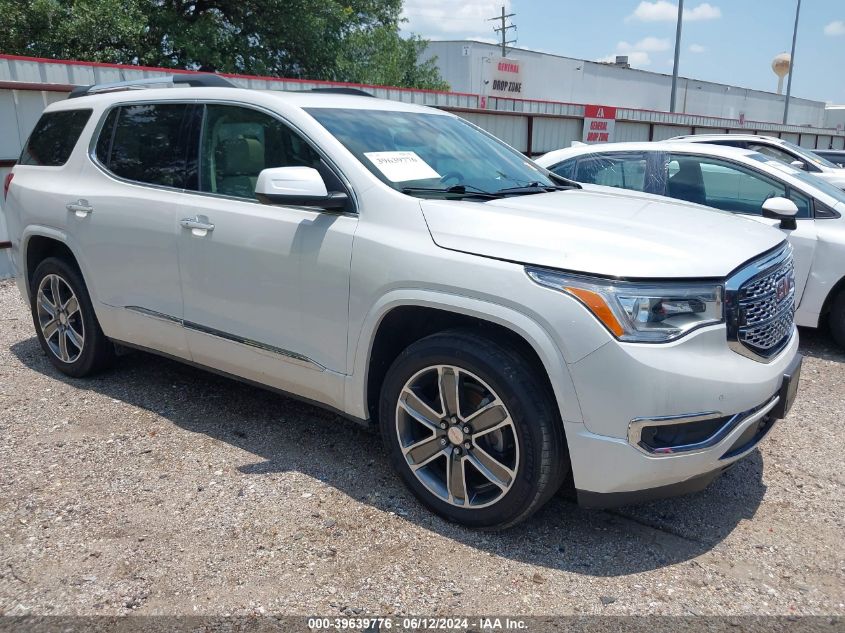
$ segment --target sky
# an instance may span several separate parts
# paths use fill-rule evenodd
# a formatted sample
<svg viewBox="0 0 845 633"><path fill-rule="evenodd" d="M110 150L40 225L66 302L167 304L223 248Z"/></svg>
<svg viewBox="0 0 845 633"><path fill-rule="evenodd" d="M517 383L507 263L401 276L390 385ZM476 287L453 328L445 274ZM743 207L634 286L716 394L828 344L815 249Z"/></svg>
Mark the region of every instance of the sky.
<svg viewBox="0 0 845 633"><path fill-rule="evenodd" d="M467 39L495 42L498 35L491 30L497 25L488 19L500 14L503 3L507 13L517 14L509 20L517 26L515 46L589 60L612 60L618 54L628 55L632 67L671 75L677 14L677 1L661 0L431 0L405 0L403 30L432 40ZM777 77L770 67L774 55L790 51L797 0L685 0L679 72L680 76L775 92L777 88ZM845 104L845 0L802 0L792 88L792 96Z"/></svg>

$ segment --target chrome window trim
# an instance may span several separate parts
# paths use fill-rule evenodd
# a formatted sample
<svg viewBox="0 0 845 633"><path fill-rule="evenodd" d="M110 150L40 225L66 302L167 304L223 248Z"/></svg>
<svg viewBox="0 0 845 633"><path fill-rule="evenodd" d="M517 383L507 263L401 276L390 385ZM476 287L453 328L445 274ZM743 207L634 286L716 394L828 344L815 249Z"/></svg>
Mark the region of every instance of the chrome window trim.
<svg viewBox="0 0 845 633"><path fill-rule="evenodd" d="M733 430L741 424L750 424L757 421L769 413L780 400L780 395L776 395L763 405L731 416L723 425L708 438L698 443L669 447L655 450L643 445L641 441L642 430L647 427L689 423L724 417L722 413L716 411L672 416L661 416L650 418L633 418L628 427L628 440L629 444L645 455L655 458L662 458L675 456L680 454L687 455L703 452L718 444Z"/></svg>
<svg viewBox="0 0 845 633"><path fill-rule="evenodd" d="M209 100L195 99L191 100L181 99L148 99L144 100L127 100L113 103L103 110L89 141L87 154L92 163L105 175L121 183L174 192L263 205L258 200L254 199L154 184L124 178L112 172L97 159L96 146L106 120L113 109L118 107L139 105L177 104L190 105L224 105L242 107L262 112L286 125L305 139L335 173L349 192L354 210L343 213L349 215L359 215L360 206L356 192L349 179L343 171L317 143L297 125L278 113L265 107L238 100L229 100L215 99ZM327 211L314 207L299 207L289 204L290 208L303 209L324 213ZM200 139L196 139L198 152ZM284 209L284 205L273 205Z"/></svg>
<svg viewBox="0 0 845 633"><path fill-rule="evenodd" d="M263 350L283 357L300 365L308 366L321 372L326 371L326 367L304 355L288 350L219 330L193 322L139 306L124 306L128 310L149 317L169 322L190 330L247 346Z"/></svg>
<svg viewBox="0 0 845 633"><path fill-rule="evenodd" d="M726 280L724 288L724 319L726 327L728 345L732 351L757 362L768 364L774 361L783 350L787 348L798 331L793 322L792 334L784 341L781 347L769 356L759 355L741 343L739 339L739 303L738 294L742 287L757 277L765 275L771 269L778 266L792 256L792 246L786 242L777 250L747 264L733 274Z"/></svg>

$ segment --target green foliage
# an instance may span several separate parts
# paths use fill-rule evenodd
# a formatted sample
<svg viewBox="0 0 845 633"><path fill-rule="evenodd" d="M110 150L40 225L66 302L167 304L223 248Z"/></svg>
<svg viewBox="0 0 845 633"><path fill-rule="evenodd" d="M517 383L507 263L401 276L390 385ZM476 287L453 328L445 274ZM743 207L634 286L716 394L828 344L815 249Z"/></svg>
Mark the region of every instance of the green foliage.
<svg viewBox="0 0 845 633"><path fill-rule="evenodd" d="M419 37L402 38L398 30L403 0L0 0L0 15L4 16L4 27L0 32L0 51L15 54L203 70L431 88L447 88L432 61L417 64L417 56L427 45Z"/></svg>
<svg viewBox="0 0 845 633"><path fill-rule="evenodd" d="M382 26L370 31L361 31L350 34L344 41L342 51L338 61L337 77L345 81L391 86L410 86L421 88L439 90L448 90L449 86L441 77L433 59L429 59L422 63L418 63L419 56L426 48L427 42L416 35L406 39L402 38L396 26Z"/></svg>

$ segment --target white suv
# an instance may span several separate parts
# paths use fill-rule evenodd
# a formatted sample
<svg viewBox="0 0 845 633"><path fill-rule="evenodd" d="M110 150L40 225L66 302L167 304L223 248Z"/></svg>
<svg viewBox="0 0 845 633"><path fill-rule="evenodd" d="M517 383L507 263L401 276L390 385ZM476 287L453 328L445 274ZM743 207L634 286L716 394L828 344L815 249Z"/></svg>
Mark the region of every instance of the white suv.
<svg viewBox="0 0 845 633"><path fill-rule="evenodd" d="M5 205L20 290L30 303L38 339L55 367L75 377L106 367L118 345L141 348L313 401L364 422L377 422L396 470L423 503L448 519L473 526L507 526L525 519L555 493L570 472L581 504L604 506L699 489L754 448L793 401L801 365L793 313L792 251L779 232L758 223L658 197L633 198L618 190L587 191L540 168L516 151L458 117L434 109L346 94L287 93L204 86L220 79L189 76L198 86L132 90L94 87L46 108L7 184Z"/></svg>

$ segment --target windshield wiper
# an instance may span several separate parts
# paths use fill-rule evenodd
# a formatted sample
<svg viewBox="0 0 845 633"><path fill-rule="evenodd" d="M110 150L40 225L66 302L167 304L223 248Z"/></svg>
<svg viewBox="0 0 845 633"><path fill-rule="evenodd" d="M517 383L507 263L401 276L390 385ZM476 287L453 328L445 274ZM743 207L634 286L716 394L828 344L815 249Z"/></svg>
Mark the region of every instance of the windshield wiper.
<svg viewBox="0 0 845 633"><path fill-rule="evenodd" d="M504 195L546 193L545 192L569 190L575 188L574 186L554 185L544 185L538 182L535 182L524 185L500 189L495 192L495 193Z"/></svg>
<svg viewBox="0 0 845 633"><path fill-rule="evenodd" d="M498 199L504 196L498 192L490 192L468 185L455 185L447 188L405 187L401 191L406 194L421 193L431 193L446 194L464 197L475 197L487 199Z"/></svg>

